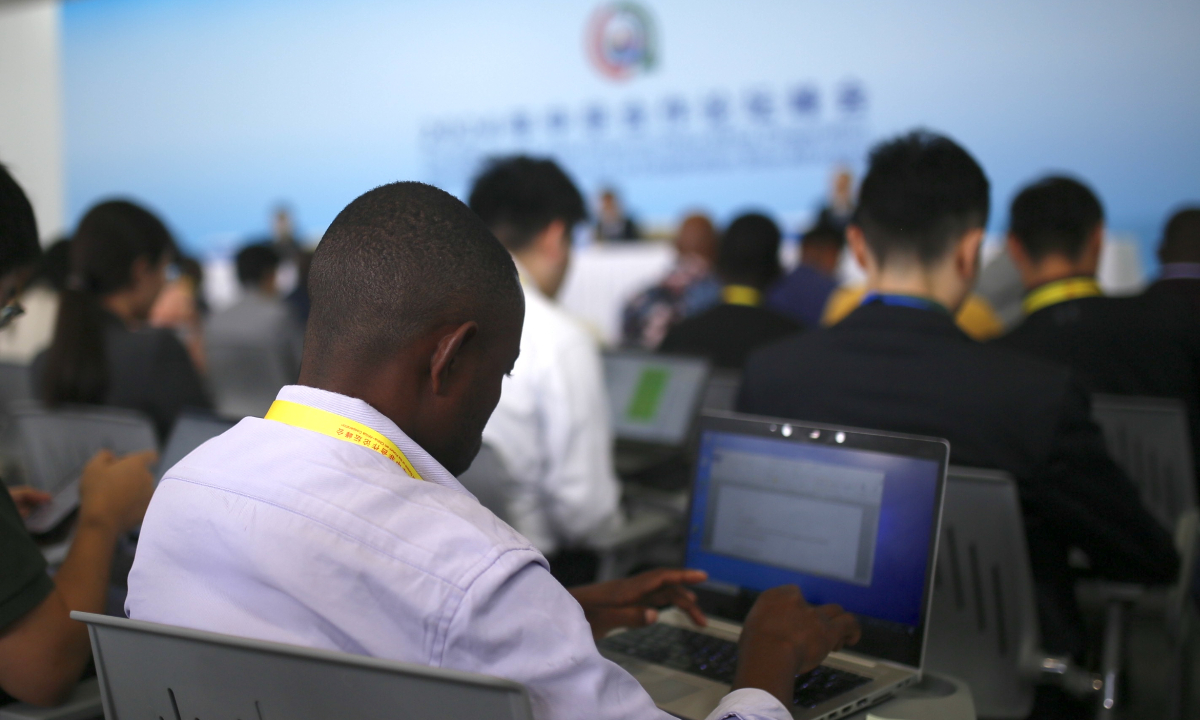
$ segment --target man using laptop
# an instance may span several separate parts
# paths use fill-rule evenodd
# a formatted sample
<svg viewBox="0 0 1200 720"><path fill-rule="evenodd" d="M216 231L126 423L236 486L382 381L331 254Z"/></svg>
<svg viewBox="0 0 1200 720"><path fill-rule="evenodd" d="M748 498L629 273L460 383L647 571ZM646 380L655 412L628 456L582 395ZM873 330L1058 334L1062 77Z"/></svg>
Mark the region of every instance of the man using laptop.
<svg viewBox="0 0 1200 720"><path fill-rule="evenodd" d="M1017 479L1024 509L1033 570L1037 584L1043 645L1050 652L1080 654L1084 646L1083 628L1066 557L1073 546L1085 552L1093 570L1112 579L1154 583L1171 581L1179 563L1171 538L1144 508L1132 483L1107 455L1102 435L1089 416L1089 397L1067 368L998 347L976 344L955 326L953 317L974 285L989 207L989 183L977 162L951 139L927 132L914 132L875 147L847 240L866 272L871 293L862 306L834 327L766 347L749 359L737 409L750 413L948 438L953 464L1006 470Z"/></svg>
<svg viewBox="0 0 1200 720"><path fill-rule="evenodd" d="M479 452L483 430L518 355L525 301L511 257L480 220L451 195L419 183L396 183L367 192L342 211L326 232L314 256L309 287L312 303L299 385L284 388L265 419L249 418L191 454L164 475L147 514L129 581L127 613L135 619L488 674L516 680L528 687L536 718L666 718L629 674L600 656L593 639L614 628L655 622L657 606L675 603L703 622L685 585L704 580L702 571L662 570L619 581L566 590L550 576L543 556L525 539L481 506L455 479ZM795 586L764 592L746 625L734 687L710 718L788 718L795 674L811 670L832 650L858 639L855 619L836 607L809 608Z"/></svg>

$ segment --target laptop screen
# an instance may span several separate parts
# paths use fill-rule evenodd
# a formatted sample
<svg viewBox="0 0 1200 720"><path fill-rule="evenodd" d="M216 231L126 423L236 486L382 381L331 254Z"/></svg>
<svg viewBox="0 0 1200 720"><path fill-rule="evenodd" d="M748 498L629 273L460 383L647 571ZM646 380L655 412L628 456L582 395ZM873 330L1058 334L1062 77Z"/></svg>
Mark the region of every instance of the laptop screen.
<svg viewBox="0 0 1200 720"><path fill-rule="evenodd" d="M665 445L683 445L687 438L708 374L708 366L705 360L631 352L605 354L604 367L614 433L617 438Z"/></svg>
<svg viewBox="0 0 1200 720"><path fill-rule="evenodd" d="M208 415L185 412L177 419L158 465L157 480L161 481L164 474L172 467L205 442L233 427L235 422Z"/></svg>
<svg viewBox="0 0 1200 720"><path fill-rule="evenodd" d="M944 442L730 417L720 419L705 417L702 422L687 547L687 566L709 572L709 586L736 592L756 592L784 584L797 584L812 605L835 603L856 614L873 637L867 641L895 661L918 665L936 543L947 450Z"/></svg>

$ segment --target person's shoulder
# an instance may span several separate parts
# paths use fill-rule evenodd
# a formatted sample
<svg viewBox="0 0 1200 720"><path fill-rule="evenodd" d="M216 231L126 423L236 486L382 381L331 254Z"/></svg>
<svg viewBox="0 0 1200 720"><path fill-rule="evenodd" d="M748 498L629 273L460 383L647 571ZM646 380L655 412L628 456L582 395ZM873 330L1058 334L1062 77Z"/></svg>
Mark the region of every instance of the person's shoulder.
<svg viewBox="0 0 1200 720"><path fill-rule="evenodd" d="M202 445L165 473L161 489L168 498L176 494L175 511L191 514L187 495L216 495L222 508L239 501L259 504L265 513L285 513L289 519L275 528L308 526L315 534L300 533L295 542L339 542L374 551L384 557L442 579L465 583L481 564L512 550L537 554L527 540L485 508L466 491L429 480L414 481L398 476L390 460L351 444L265 419L247 418L226 432ZM442 552L447 547L456 548L453 556Z"/></svg>

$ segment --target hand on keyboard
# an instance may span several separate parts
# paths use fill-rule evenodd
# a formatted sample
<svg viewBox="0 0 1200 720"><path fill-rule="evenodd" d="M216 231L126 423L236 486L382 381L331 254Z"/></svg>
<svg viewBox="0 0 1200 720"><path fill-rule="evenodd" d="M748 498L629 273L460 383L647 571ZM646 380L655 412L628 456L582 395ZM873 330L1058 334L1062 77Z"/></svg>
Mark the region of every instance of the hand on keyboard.
<svg viewBox="0 0 1200 720"><path fill-rule="evenodd" d="M680 569L656 569L628 578L572 588L570 592L581 606L597 641L614 629L625 627L640 627L657 621L657 608L672 605L686 612L697 625L704 626L708 622L696 603L696 595L683 586L703 582L708 576L703 571Z"/></svg>

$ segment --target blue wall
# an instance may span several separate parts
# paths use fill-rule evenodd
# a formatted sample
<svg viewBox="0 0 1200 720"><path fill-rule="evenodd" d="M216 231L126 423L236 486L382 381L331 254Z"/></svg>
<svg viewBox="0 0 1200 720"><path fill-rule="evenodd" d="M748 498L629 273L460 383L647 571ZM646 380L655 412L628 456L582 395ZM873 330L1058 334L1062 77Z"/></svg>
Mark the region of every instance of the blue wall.
<svg viewBox="0 0 1200 720"><path fill-rule="evenodd" d="M1195 130L1200 113L1200 5L1193 1L1076 0L956 3L948 0L821 0L721 3L704 0L643 0L656 50L655 66L621 81L600 73L584 48L597 2L444 0L440 3L294 0L93 0L64 4L63 21L68 206L71 223L101 195L130 194L161 210L187 245L201 252L223 252L248 234L267 231L268 210L281 200L294 206L303 230L318 233L349 200L374 185L397 179L424 179L461 195L482 156L521 148L560 155L589 191L613 181L643 218L668 221L690 207L704 207L722 217L747 206L764 207L793 222L813 210L836 162L859 166L871 140L920 124L953 134L978 156L994 181L997 228L1016 186L1048 170L1069 170L1091 181L1105 199L1113 229L1137 233L1148 252L1170 207L1200 197L1200 147Z"/></svg>

